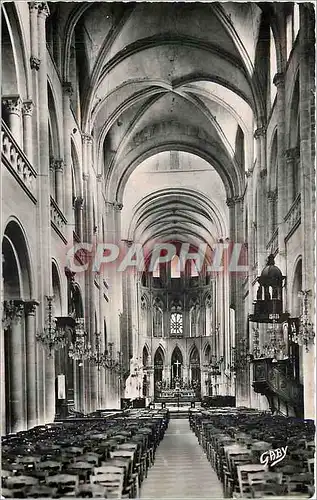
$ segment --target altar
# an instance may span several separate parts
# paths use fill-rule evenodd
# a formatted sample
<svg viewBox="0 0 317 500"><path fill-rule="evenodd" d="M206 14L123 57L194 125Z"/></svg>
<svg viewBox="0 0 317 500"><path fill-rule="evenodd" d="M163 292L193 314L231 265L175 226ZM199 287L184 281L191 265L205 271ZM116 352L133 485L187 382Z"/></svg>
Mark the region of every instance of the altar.
<svg viewBox="0 0 317 500"><path fill-rule="evenodd" d="M170 398L174 399L175 398L177 399L178 397L182 399L187 398L185 399L190 400L196 397L196 393L194 389L187 389L175 388L173 389L162 389L159 394L158 398Z"/></svg>
<svg viewBox="0 0 317 500"><path fill-rule="evenodd" d="M170 376L163 379L161 376L160 379L155 381L154 388L154 399L156 402L177 404L181 403L188 403L200 401L201 397L201 393L200 378L194 377L187 378L187 371L184 375L184 368L180 352L177 351L172 357Z"/></svg>

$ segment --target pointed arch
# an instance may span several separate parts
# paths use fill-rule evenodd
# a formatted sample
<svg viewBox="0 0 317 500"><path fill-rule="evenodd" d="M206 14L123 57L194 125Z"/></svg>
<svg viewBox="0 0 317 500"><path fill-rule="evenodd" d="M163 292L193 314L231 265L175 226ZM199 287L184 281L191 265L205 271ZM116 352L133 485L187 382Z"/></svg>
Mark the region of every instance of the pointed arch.
<svg viewBox="0 0 317 500"><path fill-rule="evenodd" d="M3 272L4 286L4 299L21 299L25 300L33 298L33 275L32 271L29 247L24 230L22 226L17 219L11 219L6 225L2 242L3 264L4 268Z"/></svg>
<svg viewBox="0 0 317 500"><path fill-rule="evenodd" d="M147 344L145 344L142 351L142 357L143 367L147 367L150 363L150 353L149 348Z"/></svg>
<svg viewBox="0 0 317 500"><path fill-rule="evenodd" d="M200 362L200 355L197 346L194 344L193 344L190 349L189 352L189 362L190 364L197 363L199 364Z"/></svg>

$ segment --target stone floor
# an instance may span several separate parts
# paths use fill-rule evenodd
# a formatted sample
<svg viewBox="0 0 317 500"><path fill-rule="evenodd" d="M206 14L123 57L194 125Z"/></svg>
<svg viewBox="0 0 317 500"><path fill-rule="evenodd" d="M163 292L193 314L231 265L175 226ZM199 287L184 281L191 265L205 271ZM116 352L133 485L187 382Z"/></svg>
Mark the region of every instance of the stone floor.
<svg viewBox="0 0 317 500"><path fill-rule="evenodd" d="M163 440L157 450L154 466L149 471L148 476L143 482L140 495L142 499L199 499L205 498L214 499L219 499L224 498L222 486L201 448L195 435L190 429L189 424L187 419L171 419Z"/></svg>

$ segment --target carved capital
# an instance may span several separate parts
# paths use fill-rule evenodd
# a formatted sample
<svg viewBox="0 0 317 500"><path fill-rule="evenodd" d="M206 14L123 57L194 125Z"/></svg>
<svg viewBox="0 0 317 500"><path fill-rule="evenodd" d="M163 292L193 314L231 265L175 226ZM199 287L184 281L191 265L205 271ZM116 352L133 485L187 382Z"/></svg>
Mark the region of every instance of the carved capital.
<svg viewBox="0 0 317 500"><path fill-rule="evenodd" d="M20 117L21 113L21 106L22 102L19 96L7 96L9 97L5 97L1 100L5 108L8 112L10 114L14 114Z"/></svg>
<svg viewBox="0 0 317 500"><path fill-rule="evenodd" d="M54 172L55 170L55 161L56 161L54 157L51 157L50 159L49 168L51 172Z"/></svg>
<svg viewBox="0 0 317 500"><path fill-rule="evenodd" d="M287 163L291 163L292 162L297 158L300 156L300 152L298 147L293 147L295 148L291 148L285 151L285 158Z"/></svg>
<svg viewBox="0 0 317 500"><path fill-rule="evenodd" d="M96 177L97 182L101 182L102 180L102 176L103 178L102 174L97 174Z"/></svg>
<svg viewBox="0 0 317 500"><path fill-rule="evenodd" d="M74 198L73 203L74 208L81 209L83 209L84 200L83 197L79 196Z"/></svg>
<svg viewBox="0 0 317 500"><path fill-rule="evenodd" d="M93 138L90 134L86 133L82 133L81 135L83 144L92 144L93 140Z"/></svg>
<svg viewBox="0 0 317 500"><path fill-rule="evenodd" d="M24 101L22 105L22 112L23 116L31 116L33 111L34 105L33 101L31 100L26 100L28 101Z"/></svg>
<svg viewBox="0 0 317 500"><path fill-rule="evenodd" d="M37 71L39 70L41 61L38 57L32 56L30 58L30 65L31 69L35 69Z"/></svg>
<svg viewBox="0 0 317 500"><path fill-rule="evenodd" d="M248 169L245 173L246 177L248 178L252 177L253 173L253 169Z"/></svg>
<svg viewBox="0 0 317 500"><path fill-rule="evenodd" d="M34 12L38 13L39 8L40 9L42 2L28 2L30 12L33 13L31 12L35 13Z"/></svg>
<svg viewBox="0 0 317 500"><path fill-rule="evenodd" d="M64 161L61 159L56 159L55 162L55 171L61 172L61 174L64 170Z"/></svg>
<svg viewBox="0 0 317 500"><path fill-rule="evenodd" d="M25 314L28 316L35 316L36 310L36 308L39 304L39 302L34 300L30 301L26 301L25 304Z"/></svg>
<svg viewBox="0 0 317 500"><path fill-rule="evenodd" d="M265 168L261 170L260 173L260 178L262 179L266 177L267 175L267 169Z"/></svg>
<svg viewBox="0 0 317 500"><path fill-rule="evenodd" d="M275 201L277 198L277 190L270 190L272 191L268 191L267 195L269 200L271 201Z"/></svg>
<svg viewBox="0 0 317 500"><path fill-rule="evenodd" d="M112 203L114 210L118 212L122 210L123 206L123 204L119 203L116 201Z"/></svg>
<svg viewBox="0 0 317 500"><path fill-rule="evenodd" d="M47 2L41 2L39 7L38 12L39 16L41 16L45 18L49 16L50 15L50 11Z"/></svg>
<svg viewBox="0 0 317 500"><path fill-rule="evenodd" d="M235 203L234 198L227 198L226 203L229 208L231 208L235 206Z"/></svg>
<svg viewBox="0 0 317 500"><path fill-rule="evenodd" d="M73 93L73 87L71 83L72 82L63 82L63 86L62 84L64 94L65 94L70 98L72 97Z"/></svg>
<svg viewBox="0 0 317 500"><path fill-rule="evenodd" d="M235 197L227 198L226 203L229 208L233 207L234 206L238 203L243 201L243 196L233 196Z"/></svg>
<svg viewBox="0 0 317 500"><path fill-rule="evenodd" d="M132 246L133 242L133 240L122 240L127 246L128 247L130 248Z"/></svg>
<svg viewBox="0 0 317 500"><path fill-rule="evenodd" d="M273 82L276 87L277 87L284 84L284 74L280 72L279 72L277 73L276 73L273 79Z"/></svg>
<svg viewBox="0 0 317 500"><path fill-rule="evenodd" d="M66 266L64 269L66 277L69 282L74 282L74 280L76 273L72 271Z"/></svg>
<svg viewBox="0 0 317 500"><path fill-rule="evenodd" d="M3 328L5 329L15 324L20 322L23 316L24 312L24 302L21 300L6 300L3 304L3 319L2 317Z"/></svg>
<svg viewBox="0 0 317 500"><path fill-rule="evenodd" d="M264 126L260 126L262 127L257 128L254 133L254 138L257 139L266 134L266 127Z"/></svg>
<svg viewBox="0 0 317 500"><path fill-rule="evenodd" d="M82 177L83 179L83 181L88 181L89 177L89 174L87 173L83 173Z"/></svg>

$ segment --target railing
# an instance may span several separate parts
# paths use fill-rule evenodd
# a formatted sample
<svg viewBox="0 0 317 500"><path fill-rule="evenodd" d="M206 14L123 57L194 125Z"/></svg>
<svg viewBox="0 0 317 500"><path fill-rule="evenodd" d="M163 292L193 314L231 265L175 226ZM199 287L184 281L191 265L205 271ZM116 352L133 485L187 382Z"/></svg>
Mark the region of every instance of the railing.
<svg viewBox="0 0 317 500"><path fill-rule="evenodd" d="M300 193L299 193L290 208L290 209L284 219L286 224L286 238L291 236L291 235L299 225L301 221L301 197Z"/></svg>
<svg viewBox="0 0 317 500"><path fill-rule="evenodd" d="M297 382L286 377L279 367L272 365L269 374L269 382L275 392L283 399L290 402L296 406L300 404L303 400L303 389L301 385Z"/></svg>
<svg viewBox="0 0 317 500"><path fill-rule="evenodd" d="M299 408L303 406L303 388L301 384L284 373L282 366L279 366L279 362L273 363L271 358L264 358L262 359L258 359L253 362L254 367L253 378L253 384L255 391L266 395L270 393L274 393L284 401L293 405L294 407Z"/></svg>
<svg viewBox="0 0 317 500"><path fill-rule="evenodd" d="M278 251L278 228L276 228L273 233L271 238L267 244L266 247L271 253L275 255Z"/></svg>
<svg viewBox="0 0 317 500"><path fill-rule="evenodd" d="M2 119L1 132L1 146L2 160L8 169L19 183L23 189L32 200L36 204L36 180L37 174L24 153L13 137L10 130Z"/></svg>
<svg viewBox="0 0 317 500"><path fill-rule="evenodd" d="M50 208L51 222L52 226L59 235L64 241L66 241L65 236L65 229L67 222L67 220L58 206L53 198L51 196L50 201Z"/></svg>

